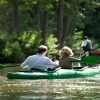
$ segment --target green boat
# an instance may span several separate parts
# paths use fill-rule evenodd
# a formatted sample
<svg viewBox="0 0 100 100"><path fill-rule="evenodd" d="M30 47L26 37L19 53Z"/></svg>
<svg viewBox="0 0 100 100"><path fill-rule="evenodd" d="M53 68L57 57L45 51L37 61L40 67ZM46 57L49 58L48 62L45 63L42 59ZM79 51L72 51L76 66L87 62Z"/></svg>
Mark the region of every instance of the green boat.
<svg viewBox="0 0 100 100"><path fill-rule="evenodd" d="M79 62L87 65L99 65L96 67L91 67L91 68L87 66L83 67L76 67L72 69L61 69L60 67L52 71L28 71L12 72L8 72L7 74L7 78L10 79L60 79L75 78L81 78L94 76L98 74L100 74L100 65L99 67L100 61L100 57L98 56L88 56L81 58L82 59L77 61ZM6 65L0 64L0 70L3 70L5 68L14 66L12 67L16 66L14 65L15 66L11 65ZM18 66L20 64L15 65Z"/></svg>
<svg viewBox="0 0 100 100"><path fill-rule="evenodd" d="M74 69L65 69L57 68L57 69L52 71L44 72L43 71L39 72L25 71L21 72L23 71L19 72L10 72L7 74L7 78L10 79L61 79L76 78L82 78L94 76L98 74L100 74L100 67L99 66L97 67L90 68L87 66L85 67L84 67L80 69L79 68L77 69L78 68Z"/></svg>

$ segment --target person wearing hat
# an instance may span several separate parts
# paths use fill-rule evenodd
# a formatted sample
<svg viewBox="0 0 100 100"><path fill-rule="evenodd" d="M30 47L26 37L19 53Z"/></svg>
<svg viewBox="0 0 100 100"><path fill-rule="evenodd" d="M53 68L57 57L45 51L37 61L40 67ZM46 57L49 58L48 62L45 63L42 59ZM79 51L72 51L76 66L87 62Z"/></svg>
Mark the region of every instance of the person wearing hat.
<svg viewBox="0 0 100 100"><path fill-rule="evenodd" d="M90 54L92 50L92 45L91 40L88 39L88 36L84 36L83 40L84 39L83 43L82 41L82 46L81 47L83 48L84 54L90 53L88 54Z"/></svg>

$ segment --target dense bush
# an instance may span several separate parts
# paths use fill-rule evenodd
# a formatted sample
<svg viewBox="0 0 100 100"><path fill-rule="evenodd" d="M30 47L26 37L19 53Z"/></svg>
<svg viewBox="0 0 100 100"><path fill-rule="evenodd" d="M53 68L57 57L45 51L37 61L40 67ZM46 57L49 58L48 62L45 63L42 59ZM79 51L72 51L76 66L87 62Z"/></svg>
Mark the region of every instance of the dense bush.
<svg viewBox="0 0 100 100"><path fill-rule="evenodd" d="M83 40L82 39L83 35L82 37L82 32L76 32L75 35L71 36L68 36L65 41L64 45L70 47L73 51L75 56L78 57L80 56L81 48L81 44Z"/></svg>
<svg viewBox="0 0 100 100"><path fill-rule="evenodd" d="M29 31L28 32L24 32L21 36L17 37L19 36L4 34L6 35L1 35L2 38L0 38L0 46L1 44L0 49L0 57L4 58L5 62L13 62L17 63L18 62L22 62L27 56L32 55L37 53L37 48L40 44L41 46L41 39L39 39L38 32L34 31L35 32ZM54 35L49 35L48 39L47 40L47 46L49 50L48 55L50 58L55 59L57 58L55 58L57 54L56 46L57 47L55 43L57 42L57 39L52 36Z"/></svg>
<svg viewBox="0 0 100 100"><path fill-rule="evenodd" d="M19 44L16 40L14 43L6 43L4 50L5 51L3 51L6 58L6 61L7 59L9 63L9 61L12 62L20 62L25 58L23 52L22 52Z"/></svg>
<svg viewBox="0 0 100 100"><path fill-rule="evenodd" d="M56 48L57 48L56 41L57 43L57 39L52 35L49 35L48 39L47 40L47 45L49 52L48 51L48 56L53 60L55 60L57 55L58 55L58 52Z"/></svg>
<svg viewBox="0 0 100 100"><path fill-rule="evenodd" d="M21 50L20 45L17 41L17 37L13 34L12 35L8 34L1 34L0 37L0 57L3 58L4 62L18 62L22 61L23 58L24 60L24 55Z"/></svg>
<svg viewBox="0 0 100 100"><path fill-rule="evenodd" d="M0 37L0 58L4 58L6 63L6 61L9 62L13 62L18 63L16 62L21 62L27 57L30 55L36 54L37 52L37 48L40 44L41 46L41 39L38 38L40 38L37 31L29 31L25 32L19 36L7 34L1 34ZM82 39L83 36L81 35L84 33L80 32L76 32L75 35L67 37L65 41L64 46L68 46L72 49L75 54L76 57L79 57L80 56L81 48L81 44L83 40ZM48 48L48 56L53 60L57 59L58 55L59 55L57 49L56 50L57 46L56 44L57 40L54 36L50 34L48 37L47 42L47 44L46 44ZM91 39L93 44L95 41L92 39Z"/></svg>

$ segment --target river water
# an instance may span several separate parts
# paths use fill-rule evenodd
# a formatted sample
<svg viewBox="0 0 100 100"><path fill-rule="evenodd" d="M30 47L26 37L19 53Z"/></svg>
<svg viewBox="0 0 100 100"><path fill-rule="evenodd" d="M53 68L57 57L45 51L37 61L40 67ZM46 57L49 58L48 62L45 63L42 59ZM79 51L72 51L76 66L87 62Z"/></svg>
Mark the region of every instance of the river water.
<svg viewBox="0 0 100 100"><path fill-rule="evenodd" d="M0 100L33 100L100 100L100 75L98 75L94 77L83 78L69 79L64 79L46 80L29 80L11 79L7 79L6 74L10 71L18 71L21 69L19 68L9 68L11 67L0 70Z"/></svg>

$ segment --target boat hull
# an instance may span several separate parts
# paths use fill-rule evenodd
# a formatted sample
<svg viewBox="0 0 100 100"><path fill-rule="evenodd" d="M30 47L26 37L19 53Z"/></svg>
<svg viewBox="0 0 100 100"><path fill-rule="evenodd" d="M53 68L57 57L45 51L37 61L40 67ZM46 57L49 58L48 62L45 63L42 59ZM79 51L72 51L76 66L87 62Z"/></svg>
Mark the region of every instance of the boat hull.
<svg viewBox="0 0 100 100"><path fill-rule="evenodd" d="M98 74L100 74L100 68L99 67L91 68L87 68L86 66L86 68L74 70L75 69L59 69L54 71L46 72L26 72L28 71L24 72L10 72L7 74L7 78L10 79L61 79L76 78L81 78L94 76Z"/></svg>

